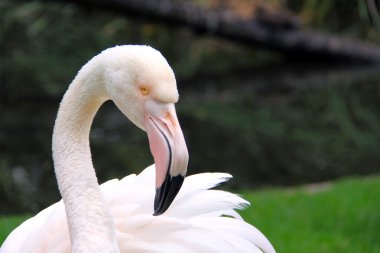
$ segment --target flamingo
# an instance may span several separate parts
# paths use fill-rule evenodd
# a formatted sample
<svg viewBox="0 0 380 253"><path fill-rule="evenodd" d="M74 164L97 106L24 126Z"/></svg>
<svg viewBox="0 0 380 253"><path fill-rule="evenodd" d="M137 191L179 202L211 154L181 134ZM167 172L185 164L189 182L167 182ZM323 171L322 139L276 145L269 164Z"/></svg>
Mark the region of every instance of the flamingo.
<svg viewBox="0 0 380 253"><path fill-rule="evenodd" d="M203 173L189 176L184 180L188 163L188 153L184 137L177 118L174 104L178 101L178 94L174 72L160 52L148 46L132 45L125 45L106 49L83 66L67 90L60 105L53 133L52 147L55 172L62 199L23 223L9 235L0 249L0 253L41 253L45 252L60 253L72 252L77 253L139 253L148 252L152 253L237 252L255 252L274 253L275 251L268 239L257 229L243 220L235 210L245 208L249 203L237 195L224 191L211 189L217 185L231 178L230 174L220 173ZM99 186L92 163L89 142L89 132L95 113L104 102L110 99L136 125L147 133L151 150L155 163L144 170L138 175L129 175L120 180L114 179L106 182Z"/></svg>

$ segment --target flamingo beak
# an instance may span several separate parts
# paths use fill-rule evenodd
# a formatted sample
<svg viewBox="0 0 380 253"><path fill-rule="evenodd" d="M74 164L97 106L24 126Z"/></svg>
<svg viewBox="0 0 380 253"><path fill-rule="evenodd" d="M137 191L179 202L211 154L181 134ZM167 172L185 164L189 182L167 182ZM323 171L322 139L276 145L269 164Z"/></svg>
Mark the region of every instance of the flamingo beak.
<svg viewBox="0 0 380 253"><path fill-rule="evenodd" d="M156 187L156 193L154 203L154 215L162 215L169 207L179 191L182 185L187 169L189 155L183 134L176 115L174 104L163 104L151 101L147 101L145 109L145 113L144 126L148 136L151 152L154 158L156 170L156 179L155 183Z"/></svg>

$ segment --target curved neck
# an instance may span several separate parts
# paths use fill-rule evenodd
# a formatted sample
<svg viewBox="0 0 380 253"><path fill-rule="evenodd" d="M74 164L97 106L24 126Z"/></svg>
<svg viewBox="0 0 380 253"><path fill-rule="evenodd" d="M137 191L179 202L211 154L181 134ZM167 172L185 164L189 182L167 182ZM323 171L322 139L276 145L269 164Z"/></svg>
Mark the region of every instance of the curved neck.
<svg viewBox="0 0 380 253"><path fill-rule="evenodd" d="M95 62L90 62L85 65L71 84L62 101L59 109L54 129L52 146L55 171L59 187L65 206L72 247L72 252L119 252L118 250L113 227L113 222L106 206L105 201L98 184L92 162L89 144L89 133L93 119L98 109L108 98L105 91L102 79L101 66L96 66Z"/></svg>

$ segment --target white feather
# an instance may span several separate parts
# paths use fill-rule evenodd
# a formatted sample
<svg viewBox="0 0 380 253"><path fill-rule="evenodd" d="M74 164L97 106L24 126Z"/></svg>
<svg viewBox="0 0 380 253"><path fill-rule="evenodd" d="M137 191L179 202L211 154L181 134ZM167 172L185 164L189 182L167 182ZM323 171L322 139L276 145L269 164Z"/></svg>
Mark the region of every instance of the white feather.
<svg viewBox="0 0 380 253"><path fill-rule="evenodd" d="M115 225L117 238L121 252L133 253L144 252L158 253L167 252L193 253L198 252L224 252L228 253L235 252L243 253L248 252L257 252L274 253L274 249L264 235L258 230L241 219L234 209L242 209L249 203L238 196L228 192L219 190L207 190L229 179L228 174L218 173L205 173L189 176L185 180L183 189L166 213L160 216L153 216L153 206L154 191L152 187L154 180L154 166L150 166L137 176L132 174L119 181L115 179L102 184L101 188L109 206ZM26 221L10 234L0 251L1 253L12 252L26 252L30 253L41 252L70 252L70 244L63 202L61 201L44 210L34 217ZM28 251L20 251L25 247Z"/></svg>

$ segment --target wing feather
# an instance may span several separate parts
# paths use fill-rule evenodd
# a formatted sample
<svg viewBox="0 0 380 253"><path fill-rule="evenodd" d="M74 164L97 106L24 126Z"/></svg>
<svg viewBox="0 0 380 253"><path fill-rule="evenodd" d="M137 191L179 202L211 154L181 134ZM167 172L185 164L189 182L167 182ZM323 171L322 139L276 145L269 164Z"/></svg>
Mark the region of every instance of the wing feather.
<svg viewBox="0 0 380 253"><path fill-rule="evenodd" d="M229 253L233 252L246 253L274 253L275 251L265 236L257 229L244 221L236 211L244 208L250 204L240 196L221 190L210 189L232 178L228 173L204 173L188 176L185 180L183 187L167 212L160 216L153 216L154 183L155 171L153 164L138 175L129 175L120 180L115 179L105 182L101 187L111 214L113 217L117 236L121 252L130 253L166 253L170 252L191 253L199 252L218 253ZM0 250L0 253L15 253L26 252L30 253L45 252L57 252L66 253L70 252L70 243L65 214L64 205L62 200L44 210L34 217L26 221L10 234Z"/></svg>

